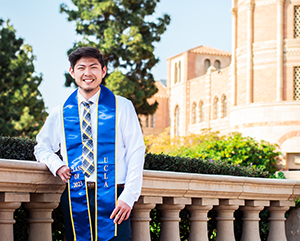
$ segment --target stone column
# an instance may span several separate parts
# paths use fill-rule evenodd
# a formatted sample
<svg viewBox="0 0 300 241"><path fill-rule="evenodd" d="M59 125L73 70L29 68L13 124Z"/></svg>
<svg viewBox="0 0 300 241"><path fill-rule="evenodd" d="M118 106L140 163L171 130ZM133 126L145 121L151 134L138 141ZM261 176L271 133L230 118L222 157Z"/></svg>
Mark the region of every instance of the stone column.
<svg viewBox="0 0 300 241"><path fill-rule="evenodd" d="M235 241L234 232L234 228L233 224L234 218L234 211L238 209L239 207L244 205L244 200L243 200L242 200L221 199L220 201L219 199L219 205L214 209L218 212L218 217L216 218L217 222L217 234L216 241Z"/></svg>
<svg viewBox="0 0 300 241"><path fill-rule="evenodd" d="M13 224L15 223L14 216L14 211L21 206L21 202L28 202L29 200L29 193L22 193L2 192L4 193L0 193L0 241L12 241L14 240L13 229Z"/></svg>
<svg viewBox="0 0 300 241"><path fill-rule="evenodd" d="M260 221L259 215L260 211L264 209L264 206L269 206L271 202L267 201L258 201L254 200L256 201L247 201L245 202L245 206L240 209L243 211L243 231L241 241L256 241L260 240L259 225L259 219Z"/></svg>
<svg viewBox="0 0 300 241"><path fill-rule="evenodd" d="M180 236L179 223L180 219L179 217L179 213L185 206L185 204L191 204L191 199L189 198L175 198L170 197L166 198L163 198L163 204L157 205L157 207L161 212L161 223L162 221L161 228L160 241L180 241Z"/></svg>
<svg viewBox="0 0 300 241"><path fill-rule="evenodd" d="M231 84L231 90L232 94L231 99L232 106L234 106L237 104L236 101L236 56L237 38L237 10L236 8L232 8L231 13L232 11L232 55L231 64L232 70L231 79L232 77Z"/></svg>
<svg viewBox="0 0 300 241"><path fill-rule="evenodd" d="M14 216L14 211L21 206L21 203L19 202L0 202L0 241L12 241L14 240L13 229L13 224L15 223Z"/></svg>
<svg viewBox="0 0 300 241"><path fill-rule="evenodd" d="M208 220L207 215L208 211L212 209L213 205L218 205L220 200L216 199L211 199L193 198L192 201L192 205L188 205L187 208L191 213L190 222L191 222L190 226L190 230L189 241L207 241L209 240L207 234L207 222Z"/></svg>
<svg viewBox="0 0 300 241"><path fill-rule="evenodd" d="M251 0L249 0L248 4L247 5L247 98L246 103L249 104L253 102L253 47L252 49L253 41L253 4Z"/></svg>
<svg viewBox="0 0 300 241"><path fill-rule="evenodd" d="M135 204L132 211L131 221L132 229L132 240L135 241L141 241L139 240L147 241L151 241L149 223L151 220L150 216L150 212L158 203L162 203L162 197L147 197L141 196L137 202Z"/></svg>
<svg viewBox="0 0 300 241"><path fill-rule="evenodd" d="M283 99L283 44L284 46L283 39L283 6L284 0L277 0L277 101L282 101Z"/></svg>
<svg viewBox="0 0 300 241"><path fill-rule="evenodd" d="M268 241L280 240L281 241L287 241L285 227L285 222L286 218L285 217L285 213L290 207L295 205L295 201L271 201L271 205L268 209L270 213L269 222L270 220L270 225L269 232Z"/></svg>
<svg viewBox="0 0 300 241"><path fill-rule="evenodd" d="M29 217L28 221L29 225L29 235L28 240L31 241L41 241L39 240L48 241L52 241L52 230L51 225L53 221L52 216L52 212L59 204L61 194L31 194L31 202L24 204L24 207L28 209L29 213Z"/></svg>

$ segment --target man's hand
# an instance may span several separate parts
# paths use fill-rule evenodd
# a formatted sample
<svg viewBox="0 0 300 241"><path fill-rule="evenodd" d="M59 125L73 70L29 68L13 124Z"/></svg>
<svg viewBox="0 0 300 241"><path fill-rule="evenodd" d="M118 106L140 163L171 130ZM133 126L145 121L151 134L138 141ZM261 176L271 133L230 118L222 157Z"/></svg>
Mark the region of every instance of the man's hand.
<svg viewBox="0 0 300 241"><path fill-rule="evenodd" d="M114 217L114 223L116 223L121 224L121 223L129 218L131 211L131 210L130 206L123 201L122 200L118 200L117 203L117 205L113 211L110 217L110 219L113 219Z"/></svg>
<svg viewBox="0 0 300 241"><path fill-rule="evenodd" d="M56 174L60 177L63 182L67 183L71 176L70 168L65 165L61 167L57 170Z"/></svg>

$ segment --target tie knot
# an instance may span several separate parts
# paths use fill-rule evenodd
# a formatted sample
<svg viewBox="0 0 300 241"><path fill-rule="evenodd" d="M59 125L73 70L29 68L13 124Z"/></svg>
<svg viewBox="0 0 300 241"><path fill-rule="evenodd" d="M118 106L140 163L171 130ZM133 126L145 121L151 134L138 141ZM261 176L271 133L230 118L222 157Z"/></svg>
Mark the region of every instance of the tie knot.
<svg viewBox="0 0 300 241"><path fill-rule="evenodd" d="M94 103L91 101L84 101L82 102L85 107L89 107Z"/></svg>

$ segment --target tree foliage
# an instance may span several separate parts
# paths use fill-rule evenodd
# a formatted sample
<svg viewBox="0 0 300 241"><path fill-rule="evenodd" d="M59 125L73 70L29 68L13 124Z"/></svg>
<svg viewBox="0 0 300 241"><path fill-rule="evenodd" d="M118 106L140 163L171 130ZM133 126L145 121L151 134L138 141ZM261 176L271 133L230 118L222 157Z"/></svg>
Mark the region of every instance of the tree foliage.
<svg viewBox="0 0 300 241"><path fill-rule="evenodd" d="M154 43L160 41L162 34L166 31L166 27L170 22L170 17L166 14L152 21L154 12L157 4L161 0L92 0L88 1L84 0L71 0L76 7L72 10L65 4L61 4L60 11L68 14L68 21L76 21L76 32L84 38L80 41L75 43L73 47L68 51L68 54L78 47L85 46L93 46L99 48L106 58L108 68L109 76L106 81L110 89L115 93L124 96L132 101L138 114L153 114L158 106L157 101L151 105L147 103L147 99L153 96L158 90L155 85L155 82L151 70L160 60L154 54ZM67 73L65 85L69 86L76 83Z"/></svg>
<svg viewBox="0 0 300 241"><path fill-rule="evenodd" d="M25 135L30 137L34 137L43 124L47 114L45 110L44 102L38 88L42 80L42 75L38 75L34 74L35 70L33 62L35 58L33 54L32 48L29 44L24 44L24 39L16 37L15 30L8 20L5 25L0 18L0 135L7 136L18 136Z"/></svg>
<svg viewBox="0 0 300 241"><path fill-rule="evenodd" d="M171 140L168 130L158 136L149 136L145 138L147 149L148 152L155 153L162 153L174 156L186 156L192 158L197 158L205 160L211 160L225 162L242 166L252 166L252 168L257 168L273 173L277 170L276 161L280 154L276 144L272 144L266 141L257 141L250 137L244 137L238 132L231 133L227 136L220 136L218 132L211 132L207 129L204 129L200 135L192 134L185 137L176 137Z"/></svg>

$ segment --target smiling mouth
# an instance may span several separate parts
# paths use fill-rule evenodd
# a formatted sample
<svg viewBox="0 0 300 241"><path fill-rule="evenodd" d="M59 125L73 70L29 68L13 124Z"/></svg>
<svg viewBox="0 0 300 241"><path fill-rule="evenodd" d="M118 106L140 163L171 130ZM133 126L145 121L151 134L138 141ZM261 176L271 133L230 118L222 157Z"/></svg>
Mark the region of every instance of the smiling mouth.
<svg viewBox="0 0 300 241"><path fill-rule="evenodd" d="M87 83L90 83L94 81L93 79L84 79L83 81Z"/></svg>

